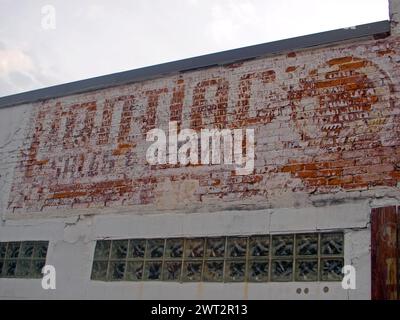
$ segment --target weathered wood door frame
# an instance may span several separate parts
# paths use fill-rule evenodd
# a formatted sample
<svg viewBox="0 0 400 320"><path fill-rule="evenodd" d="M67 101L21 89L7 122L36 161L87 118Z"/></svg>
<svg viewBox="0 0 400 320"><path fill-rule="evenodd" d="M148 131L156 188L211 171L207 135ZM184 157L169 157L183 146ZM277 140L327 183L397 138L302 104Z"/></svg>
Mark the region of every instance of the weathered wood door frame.
<svg viewBox="0 0 400 320"><path fill-rule="evenodd" d="M371 298L374 300L393 300L400 299L400 268L399 264L400 252L400 207L390 206L389 207L375 208L371 210Z"/></svg>

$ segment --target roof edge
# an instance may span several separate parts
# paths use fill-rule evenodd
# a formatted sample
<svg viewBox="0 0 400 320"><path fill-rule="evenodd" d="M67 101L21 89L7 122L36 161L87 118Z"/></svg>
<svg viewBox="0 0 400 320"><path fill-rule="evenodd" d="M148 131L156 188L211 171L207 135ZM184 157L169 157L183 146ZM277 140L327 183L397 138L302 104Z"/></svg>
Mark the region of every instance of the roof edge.
<svg viewBox="0 0 400 320"><path fill-rule="evenodd" d="M390 34L390 22L385 20L356 26L292 38L234 49L155 65L111 74L72 82L16 94L2 97L0 97L0 108L35 102L48 99L55 98L97 90L156 78L168 75L185 72L192 70L220 65L224 65L239 61L247 60L281 52L297 50L312 47L330 44L353 39L369 37L381 34Z"/></svg>

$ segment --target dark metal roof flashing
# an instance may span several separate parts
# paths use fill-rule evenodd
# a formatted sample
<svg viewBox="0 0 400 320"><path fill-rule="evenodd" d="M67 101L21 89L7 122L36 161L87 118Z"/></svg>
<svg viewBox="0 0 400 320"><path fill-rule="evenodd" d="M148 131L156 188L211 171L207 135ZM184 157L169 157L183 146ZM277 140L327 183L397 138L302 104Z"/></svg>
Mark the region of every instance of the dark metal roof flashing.
<svg viewBox="0 0 400 320"><path fill-rule="evenodd" d="M372 23L361 25L355 27L324 32L277 41L230 50L171 62L141 68L87 79L21 93L3 97L0 97L0 108L33 102L75 94L142 81L156 78L167 75L175 74L218 65L224 65L274 54L317 46L321 46L354 39L384 37L390 35L390 21L381 21Z"/></svg>

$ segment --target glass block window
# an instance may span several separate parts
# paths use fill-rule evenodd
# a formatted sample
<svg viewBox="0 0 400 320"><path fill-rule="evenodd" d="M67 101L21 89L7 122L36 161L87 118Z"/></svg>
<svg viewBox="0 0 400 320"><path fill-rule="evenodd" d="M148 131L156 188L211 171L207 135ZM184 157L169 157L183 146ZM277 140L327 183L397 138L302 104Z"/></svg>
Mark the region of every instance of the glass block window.
<svg viewBox="0 0 400 320"><path fill-rule="evenodd" d="M48 242L44 241L26 241L22 242L0 242L0 278L41 278L42 276L41 271L45 264L48 246Z"/></svg>
<svg viewBox="0 0 400 320"><path fill-rule="evenodd" d="M344 263L344 236L342 232L334 233L320 233L215 237L150 239L110 240L99 240L96 244L91 279L95 280L108 281L162 281L185 282L266 282L303 281L341 281L343 275L341 271Z"/></svg>

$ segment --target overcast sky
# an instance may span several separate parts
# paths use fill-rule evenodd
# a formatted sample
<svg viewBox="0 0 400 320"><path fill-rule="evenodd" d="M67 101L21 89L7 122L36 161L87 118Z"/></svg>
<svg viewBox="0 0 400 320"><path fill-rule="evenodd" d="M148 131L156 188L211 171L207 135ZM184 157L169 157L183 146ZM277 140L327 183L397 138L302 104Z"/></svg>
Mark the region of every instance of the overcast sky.
<svg viewBox="0 0 400 320"><path fill-rule="evenodd" d="M24 0L0 0L0 96L7 95L63 83L209 53L308 34L388 19L388 7L387 0L111 0L62 0L58 1ZM51 17L53 7L55 11L55 21Z"/></svg>

